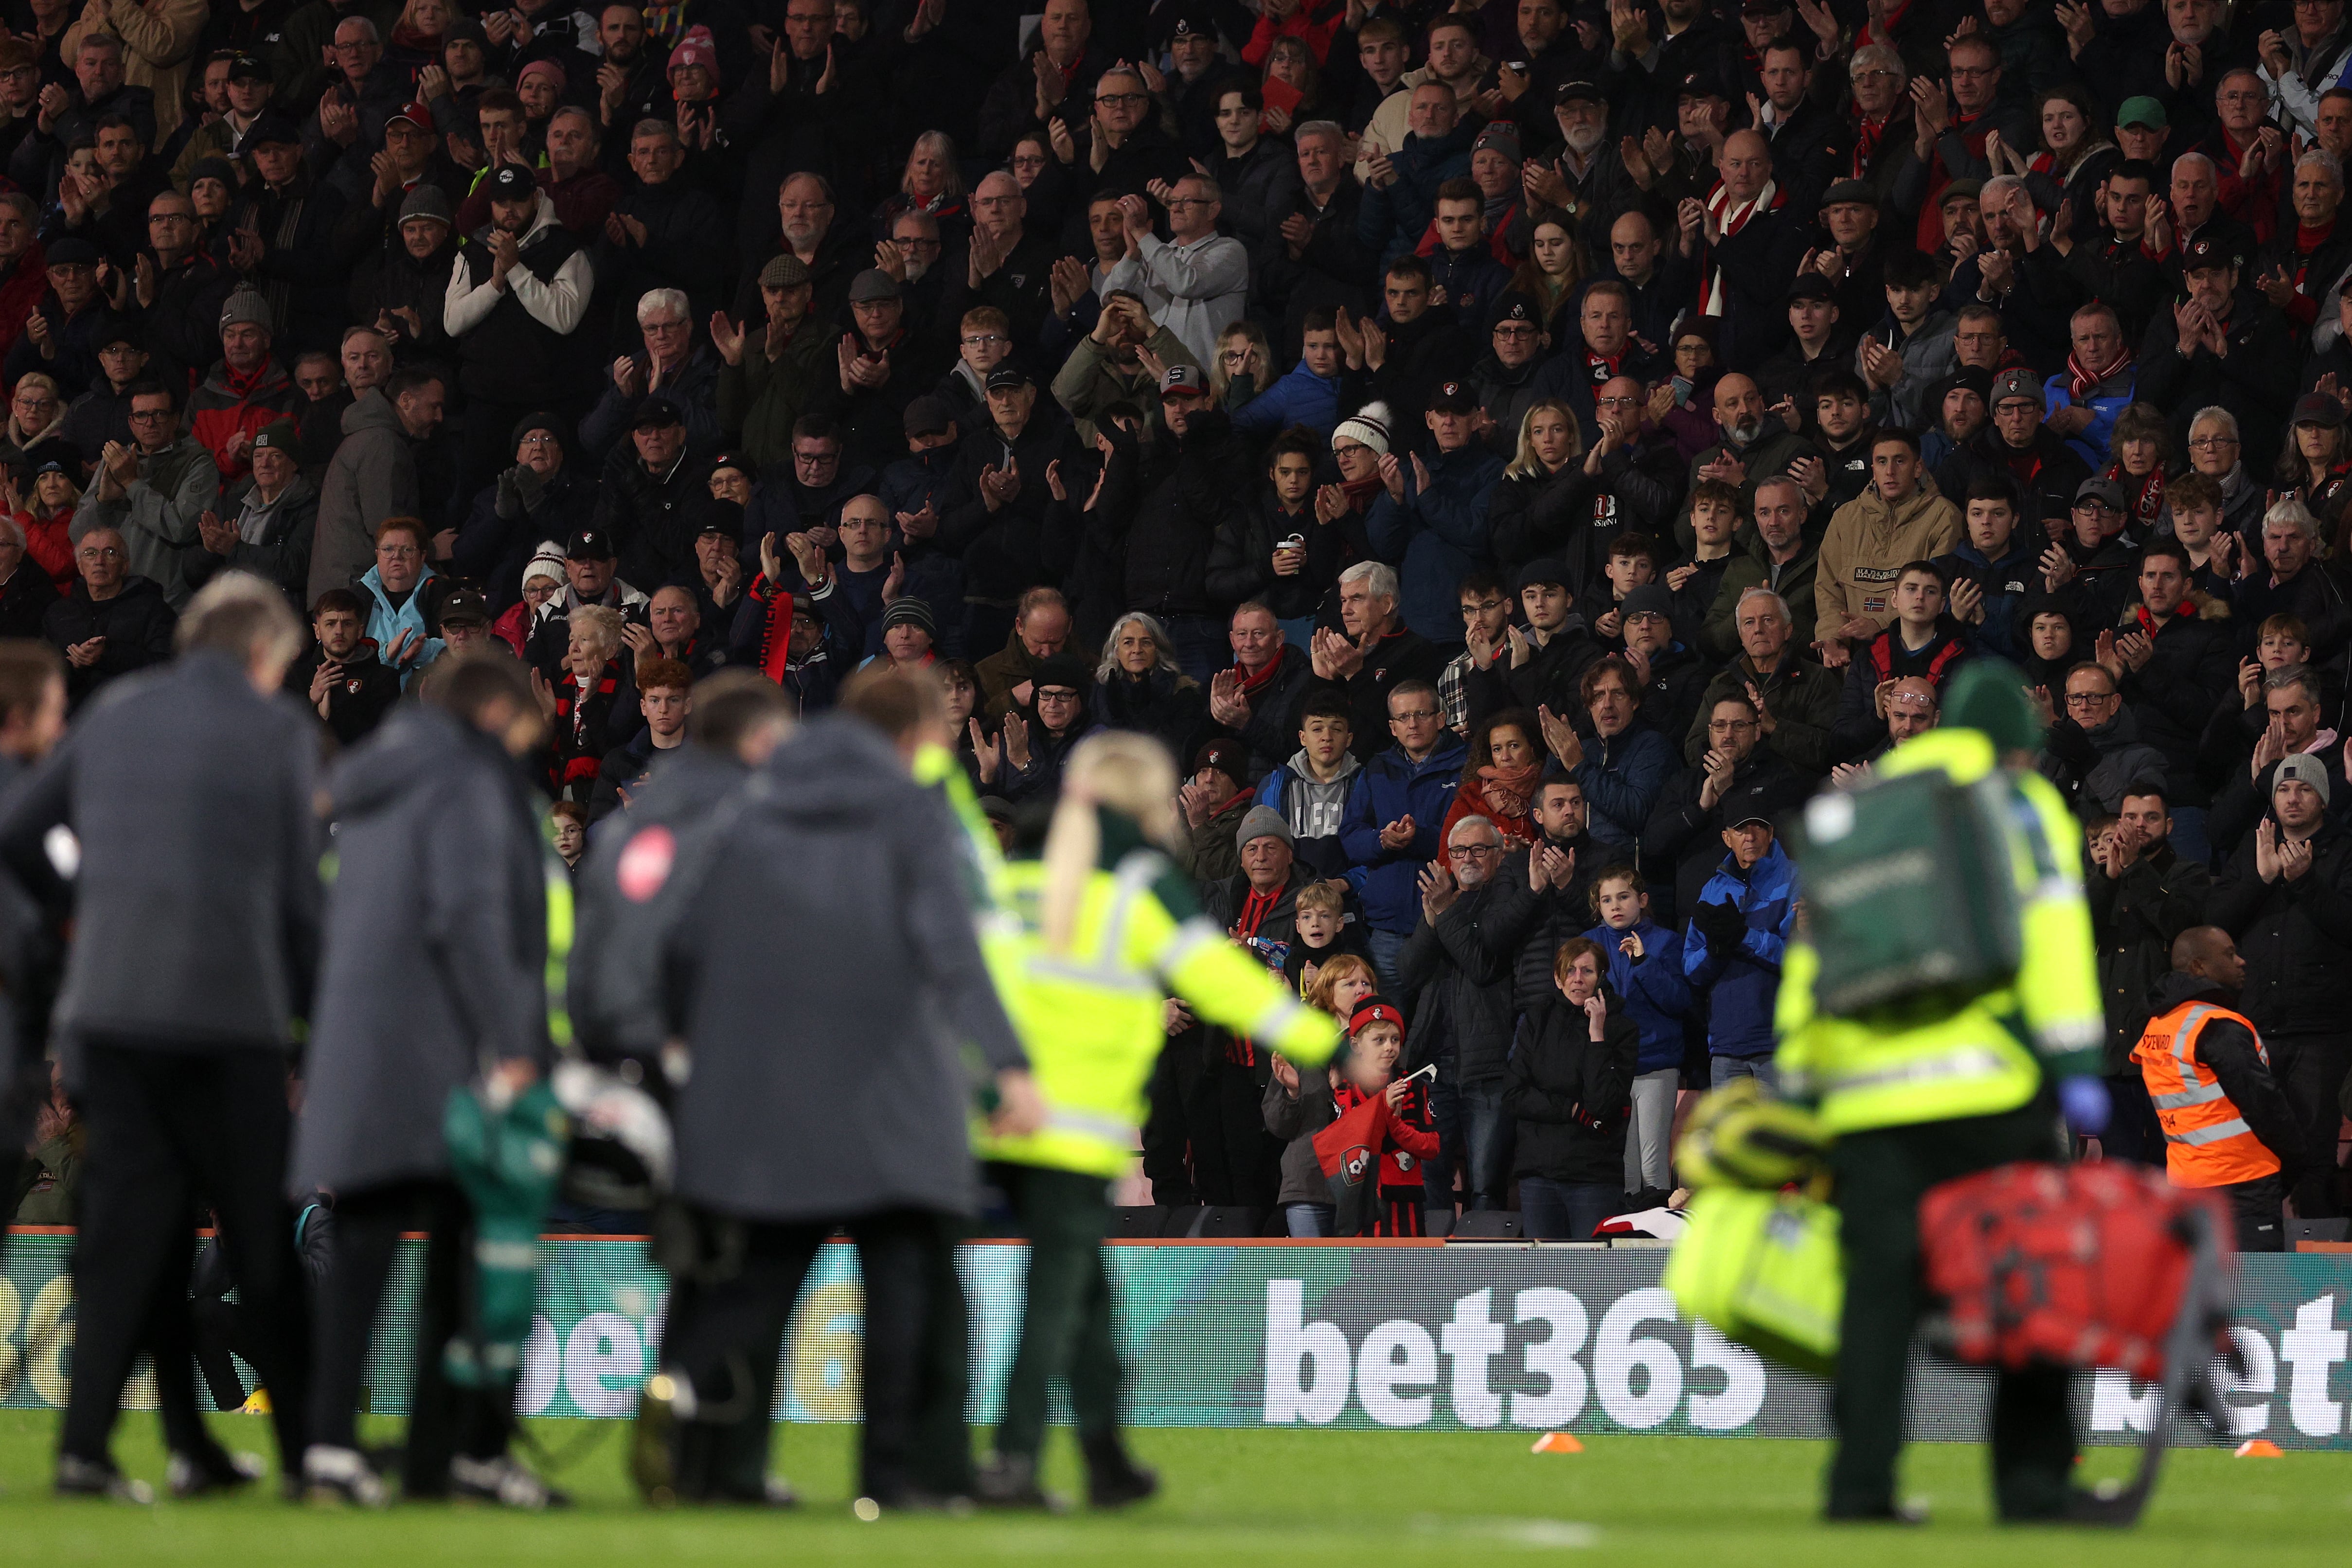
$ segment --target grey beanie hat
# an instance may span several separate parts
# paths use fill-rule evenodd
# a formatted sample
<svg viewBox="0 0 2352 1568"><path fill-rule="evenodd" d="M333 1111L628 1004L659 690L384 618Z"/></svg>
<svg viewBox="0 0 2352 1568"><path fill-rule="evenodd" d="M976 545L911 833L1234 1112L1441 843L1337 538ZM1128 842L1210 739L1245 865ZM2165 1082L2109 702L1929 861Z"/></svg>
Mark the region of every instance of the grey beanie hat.
<svg viewBox="0 0 2352 1568"><path fill-rule="evenodd" d="M2324 806L2329 804L2331 791L2326 765L2318 756L2308 753L2297 753L2282 759L2276 765L2272 788L2274 795L2279 784L2291 780L2299 781L2308 785L2318 795Z"/></svg>
<svg viewBox="0 0 2352 1568"><path fill-rule="evenodd" d="M1278 837L1287 844L1296 844L1295 837L1286 820L1282 814L1266 805L1259 805L1251 807L1244 816L1237 830L1235 843L1237 852L1257 838L1270 836Z"/></svg>

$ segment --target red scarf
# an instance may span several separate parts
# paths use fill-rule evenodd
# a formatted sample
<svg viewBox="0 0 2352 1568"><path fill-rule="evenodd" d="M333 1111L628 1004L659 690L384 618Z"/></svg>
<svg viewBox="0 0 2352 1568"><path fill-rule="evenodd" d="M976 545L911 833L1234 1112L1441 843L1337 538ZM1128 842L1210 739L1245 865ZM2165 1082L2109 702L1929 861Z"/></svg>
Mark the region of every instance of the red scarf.
<svg viewBox="0 0 2352 1568"><path fill-rule="evenodd" d="M2132 356L2127 347L2104 373L2095 374L2084 365L2077 354L2070 352L2067 362L2070 377L2070 395L2077 403L2085 402L2098 384L2117 374L2130 363Z"/></svg>
<svg viewBox="0 0 2352 1568"><path fill-rule="evenodd" d="M1602 356L1588 349L1584 353L1590 384L1596 388L1619 374L1619 367L1623 357L1622 353L1613 356Z"/></svg>
<svg viewBox="0 0 2352 1568"><path fill-rule="evenodd" d="M1870 164L1893 117L1891 113L1874 121L1864 116L1857 124L1855 146L1851 164L1851 178L1866 179Z"/></svg>
<svg viewBox="0 0 2352 1568"><path fill-rule="evenodd" d="M1253 699L1259 693L1267 689L1280 671L1282 662L1277 652L1277 657L1268 662L1259 673L1254 676L1237 661L1234 668L1240 693L1244 699Z"/></svg>
<svg viewBox="0 0 2352 1568"><path fill-rule="evenodd" d="M761 672L781 686L788 667L793 609L792 595L766 582L763 575L755 581L751 593L757 598L764 586L768 591L768 606L762 627L759 662Z"/></svg>
<svg viewBox="0 0 2352 1568"><path fill-rule="evenodd" d="M1478 769L1479 790L1487 807L1524 827L1531 795L1542 773L1540 764L1528 764L1511 770L1490 764Z"/></svg>
<svg viewBox="0 0 2352 1568"><path fill-rule="evenodd" d="M2133 491L2129 508L2130 514L2135 521L2153 528L2161 512L2166 487L2164 475L2160 465L2147 476L2136 480L2125 472L2120 459L2116 459L2103 472L2102 477L2119 482Z"/></svg>
<svg viewBox="0 0 2352 1568"><path fill-rule="evenodd" d="M2135 614L2139 628L2152 639L2160 635L2160 628L2147 606L2143 605L2136 608ZM2192 598L2185 598L2169 612L2172 617L2196 618L2196 605Z"/></svg>
<svg viewBox="0 0 2352 1568"><path fill-rule="evenodd" d="M1263 893L1253 887L1247 892L1243 905L1228 932L1247 952L1263 957L1265 950L1254 942L1259 930L1278 901L1284 889L1279 888ZM1245 1067L1255 1067L1255 1043L1250 1037L1236 1033L1229 1038L1225 1057L1231 1064ZM1245 805L1252 797L1248 791L1237 799Z"/></svg>
<svg viewBox="0 0 2352 1568"><path fill-rule="evenodd" d="M1367 510L1375 494L1382 489L1382 480L1376 475L1362 480L1342 481L1339 488L1352 510Z"/></svg>

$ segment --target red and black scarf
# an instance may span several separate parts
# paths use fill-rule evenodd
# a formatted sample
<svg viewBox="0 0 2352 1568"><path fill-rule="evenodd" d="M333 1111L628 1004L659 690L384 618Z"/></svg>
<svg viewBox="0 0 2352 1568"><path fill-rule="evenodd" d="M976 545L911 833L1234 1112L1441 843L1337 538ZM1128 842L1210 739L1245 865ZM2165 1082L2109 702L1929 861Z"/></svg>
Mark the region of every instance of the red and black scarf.
<svg viewBox="0 0 2352 1568"><path fill-rule="evenodd" d="M591 750L588 731L591 705L599 698L609 702L617 691L618 663L610 660L597 677L593 692L584 690L577 675L567 668L556 688L557 705L556 728L560 737L557 763L551 781L561 795L578 783L593 786L600 772L601 757Z"/></svg>
<svg viewBox="0 0 2352 1568"><path fill-rule="evenodd" d="M2152 529L2161 514L2166 490L2166 479L2160 465L2145 477L2136 479L2125 472L2119 458L2108 465L2101 476L2125 486L2129 497L2128 513L2134 521Z"/></svg>
<svg viewBox="0 0 2352 1568"><path fill-rule="evenodd" d="M1258 931L1279 900L1284 889L1280 888L1262 892L1253 887L1247 892L1241 909L1229 931L1229 935L1246 949L1255 952L1255 941ZM1255 1042L1248 1037L1235 1033L1228 1038L1225 1058L1234 1065L1254 1067L1256 1063ZM1241 798L1245 803L1250 797L1246 792Z"/></svg>
<svg viewBox="0 0 2352 1568"><path fill-rule="evenodd" d="M2086 367L2076 353L2070 352L2067 361L2070 395L2078 403L2086 402L2098 385L2120 373L2131 363L2131 352L2126 347L2115 363L2103 372L2095 374Z"/></svg>

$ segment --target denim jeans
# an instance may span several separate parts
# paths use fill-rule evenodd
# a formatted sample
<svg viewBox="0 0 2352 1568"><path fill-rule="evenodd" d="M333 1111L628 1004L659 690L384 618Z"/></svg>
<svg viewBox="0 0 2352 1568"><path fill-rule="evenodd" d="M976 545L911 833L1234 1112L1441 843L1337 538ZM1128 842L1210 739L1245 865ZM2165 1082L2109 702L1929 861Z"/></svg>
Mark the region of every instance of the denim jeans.
<svg viewBox="0 0 2352 1568"><path fill-rule="evenodd" d="M1167 616L1162 623L1175 647L1177 660L1182 671L1206 687L1216 671L1232 664L1231 647L1226 624L1214 616Z"/></svg>
<svg viewBox="0 0 2352 1568"><path fill-rule="evenodd" d="M1382 996L1402 1007L1402 1002L1398 965L1402 948L1408 940L1407 935L1372 928L1366 932L1371 959Z"/></svg>
<svg viewBox="0 0 2352 1568"><path fill-rule="evenodd" d="M1331 1205L1293 1202L1283 1205L1288 1236L1295 1238L1318 1238L1331 1237L1336 1215L1336 1206Z"/></svg>
<svg viewBox="0 0 2352 1568"><path fill-rule="evenodd" d="M1477 1209L1503 1208L1509 1184L1517 1124L1503 1110L1504 1081L1498 1079L1485 1084L1457 1086L1457 1112L1461 1127L1463 1156L1471 1200L1467 1206Z"/></svg>
<svg viewBox="0 0 2352 1568"><path fill-rule="evenodd" d="M1739 1058L1717 1055L1710 1058L1710 1082L1712 1087L1720 1089L1737 1078L1750 1077L1759 1079L1769 1093L1777 1095L1779 1091L1778 1072L1769 1055L1748 1058Z"/></svg>
<svg viewBox="0 0 2352 1568"><path fill-rule="evenodd" d="M1519 1180L1520 1210L1527 1233L1531 1238L1545 1240L1590 1240L1596 1226L1623 1209L1624 1194L1612 1184L1570 1183L1523 1174Z"/></svg>

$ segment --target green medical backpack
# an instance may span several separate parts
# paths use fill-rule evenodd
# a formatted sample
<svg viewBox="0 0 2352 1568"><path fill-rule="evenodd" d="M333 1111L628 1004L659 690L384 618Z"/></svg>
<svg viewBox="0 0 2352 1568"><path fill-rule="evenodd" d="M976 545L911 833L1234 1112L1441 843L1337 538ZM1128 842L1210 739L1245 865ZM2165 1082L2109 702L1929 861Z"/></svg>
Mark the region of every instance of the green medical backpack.
<svg viewBox="0 0 2352 1568"><path fill-rule="evenodd" d="M1799 870L1808 938L1820 960L1814 1004L1825 1016L1853 1016L1931 995L1972 996L2011 983L2022 957L2020 903L2007 843L2010 789L1998 774L1963 785L1937 768L1817 795L1803 812L1789 846Z"/></svg>
<svg viewBox="0 0 2352 1568"><path fill-rule="evenodd" d="M1844 1288L1837 1210L1811 1197L1729 1187L1708 1187L1696 1194L1687 1206L1685 1229L1675 1244L1661 1281L1687 1319L1709 1322L1727 1337L1797 1370L1828 1375L1835 1367Z"/></svg>

